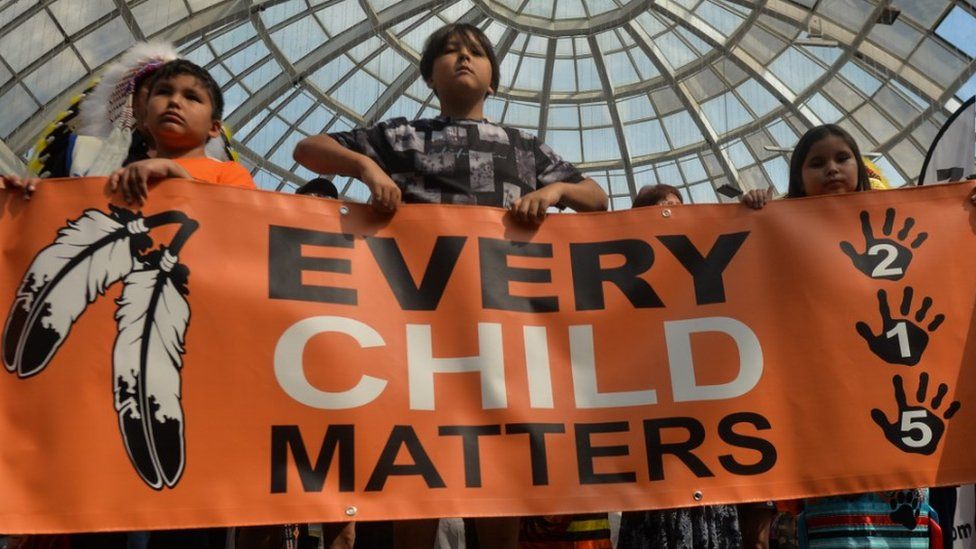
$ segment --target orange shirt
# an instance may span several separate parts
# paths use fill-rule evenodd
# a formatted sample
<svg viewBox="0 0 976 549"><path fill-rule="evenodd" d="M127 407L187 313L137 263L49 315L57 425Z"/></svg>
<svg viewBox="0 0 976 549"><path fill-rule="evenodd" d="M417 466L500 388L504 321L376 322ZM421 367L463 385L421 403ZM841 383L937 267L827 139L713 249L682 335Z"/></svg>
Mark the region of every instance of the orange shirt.
<svg viewBox="0 0 976 549"><path fill-rule="evenodd" d="M207 157L197 158L178 158L173 160L187 170L193 178L212 183L251 189L255 190L256 186L249 172L241 165L234 161L220 161Z"/></svg>

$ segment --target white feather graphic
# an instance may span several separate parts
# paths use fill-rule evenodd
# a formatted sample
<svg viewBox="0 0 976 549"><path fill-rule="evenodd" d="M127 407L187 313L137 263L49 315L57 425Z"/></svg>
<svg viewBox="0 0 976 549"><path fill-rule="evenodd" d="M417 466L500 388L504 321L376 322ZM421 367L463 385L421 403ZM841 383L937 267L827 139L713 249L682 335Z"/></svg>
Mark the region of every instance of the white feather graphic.
<svg viewBox="0 0 976 549"><path fill-rule="evenodd" d="M3 361L7 370L26 377L39 373L49 362L68 334L72 325L88 306L111 285L133 270L135 250L150 246L149 237L142 234L148 230L142 217L127 210L114 208L111 216L92 208L60 230L55 242L38 253L25 275L18 290L3 332ZM134 234L140 235L138 241L131 241Z"/></svg>
<svg viewBox="0 0 976 549"><path fill-rule="evenodd" d="M190 315L185 286L188 271L167 249L147 255L147 261L156 268L133 272L126 277L116 316L119 332L114 351L113 363L116 410L119 416L119 425L129 457L142 479L153 488L173 487L179 480L185 464L184 419L181 404L181 374L184 339Z"/></svg>

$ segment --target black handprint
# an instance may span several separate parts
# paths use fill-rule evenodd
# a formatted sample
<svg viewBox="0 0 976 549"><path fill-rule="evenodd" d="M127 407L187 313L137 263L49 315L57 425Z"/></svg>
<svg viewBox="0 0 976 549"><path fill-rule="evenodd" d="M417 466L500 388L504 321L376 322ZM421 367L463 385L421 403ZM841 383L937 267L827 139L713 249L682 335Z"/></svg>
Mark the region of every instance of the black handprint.
<svg viewBox="0 0 976 549"><path fill-rule="evenodd" d="M889 505L892 510L889 514L889 518L894 522L902 525L907 529L912 530L916 528L921 508L921 497L917 490L911 489L891 492L889 498Z"/></svg>
<svg viewBox="0 0 976 549"><path fill-rule="evenodd" d="M937 392L931 401L931 411L926 407L925 403L928 381L928 374L923 372L920 376L916 397L918 404L912 407L907 404L902 378L899 374L892 377L898 411L894 422L890 422L883 411L876 408L871 411L871 417L882 429L886 437L891 443L904 452L931 455L937 447L945 430L945 420L951 419L960 408L960 402L954 401L950 404L941 418L936 414L948 391L948 386L943 383L939 385Z"/></svg>
<svg viewBox="0 0 976 549"><path fill-rule="evenodd" d="M879 309L883 320L880 332L875 336L866 322L859 322L856 325L857 332L865 339L873 353L888 363L912 366L919 362L929 341L928 332L933 332L945 321L944 314L937 314L925 329L908 319L913 295L913 288L905 287L900 312L903 318L892 318L885 290L878 290ZM932 299L926 296L914 317L916 322L921 323L925 318L932 304Z"/></svg>
<svg viewBox="0 0 976 549"><path fill-rule="evenodd" d="M860 214L862 230L865 241L865 251L859 254L850 242L845 241L840 244L840 248L852 261L855 267L868 276L876 279L899 280L903 277L912 259L912 250L917 248L929 237L926 232L919 233L911 243L910 249L902 244L915 224L914 218L910 217L905 219L903 227L896 235L897 241L891 238L876 238L872 229L868 212L863 210ZM889 207L886 211L883 232L885 237L891 237L895 218L895 210Z"/></svg>

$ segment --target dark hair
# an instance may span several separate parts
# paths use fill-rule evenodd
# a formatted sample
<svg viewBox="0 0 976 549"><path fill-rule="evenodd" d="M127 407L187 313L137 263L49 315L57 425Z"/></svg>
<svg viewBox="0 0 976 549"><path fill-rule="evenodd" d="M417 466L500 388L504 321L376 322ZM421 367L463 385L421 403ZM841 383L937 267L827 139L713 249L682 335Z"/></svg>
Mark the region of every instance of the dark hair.
<svg viewBox="0 0 976 549"><path fill-rule="evenodd" d="M633 202L633 207L640 207L657 205L664 200L670 195L675 195L682 204L683 198L678 189L673 186L665 184L652 185L643 186L638 192L636 197Z"/></svg>
<svg viewBox="0 0 976 549"><path fill-rule="evenodd" d="M803 166L812 146L823 139L832 136L841 137L850 148L856 160L858 176L856 191L865 191L871 189L866 168L858 146L854 139L846 130L835 124L826 124L809 129L799 140L791 156L789 186L786 198L795 198L807 196L804 187L802 177Z"/></svg>
<svg viewBox="0 0 976 549"><path fill-rule="evenodd" d="M185 59L177 59L164 64L153 74L149 89L150 98L159 82L173 78L180 75L189 75L195 77L205 89L210 97L212 105L212 120L221 120L224 106L223 97L219 86L207 70Z"/></svg>
<svg viewBox="0 0 976 549"><path fill-rule="evenodd" d="M450 38L457 37L469 48L476 46L483 50L488 58L492 68L491 89L497 92L500 79L500 71L499 64L492 45L487 36L476 26L465 23L452 23L440 28L431 35L425 43L420 62L420 71L425 81L431 81L434 62L443 52Z"/></svg>
<svg viewBox="0 0 976 549"><path fill-rule="evenodd" d="M331 180L321 177L311 180L297 189L294 194L315 196L334 199L338 198L338 190Z"/></svg>

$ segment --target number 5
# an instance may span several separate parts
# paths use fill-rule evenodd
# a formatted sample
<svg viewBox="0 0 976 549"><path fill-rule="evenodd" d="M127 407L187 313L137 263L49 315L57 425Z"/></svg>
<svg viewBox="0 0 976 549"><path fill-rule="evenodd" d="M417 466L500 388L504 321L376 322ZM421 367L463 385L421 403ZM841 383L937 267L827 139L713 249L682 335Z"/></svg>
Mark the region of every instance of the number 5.
<svg viewBox="0 0 976 549"><path fill-rule="evenodd" d="M921 421L913 421L927 418L928 412L924 410L910 410L902 412L900 429L905 433L901 440L907 446L914 448L919 448L924 447L931 442L933 434L931 428L925 423ZM917 439L907 434L913 431L919 431L921 436Z"/></svg>

